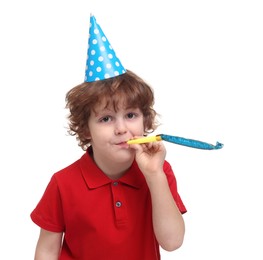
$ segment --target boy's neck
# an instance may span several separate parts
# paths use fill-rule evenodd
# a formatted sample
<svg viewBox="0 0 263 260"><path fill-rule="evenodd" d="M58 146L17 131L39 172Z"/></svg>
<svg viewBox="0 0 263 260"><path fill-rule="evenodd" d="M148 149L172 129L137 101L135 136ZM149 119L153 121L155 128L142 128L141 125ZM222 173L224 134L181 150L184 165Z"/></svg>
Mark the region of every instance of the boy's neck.
<svg viewBox="0 0 263 260"><path fill-rule="evenodd" d="M134 159L128 162L122 163L117 164L117 163L108 162L105 160L101 161L95 158L94 154L92 150L90 150L89 153L94 162L97 166L109 179L116 180L120 178L125 175L126 172L128 171L132 164L134 160Z"/></svg>

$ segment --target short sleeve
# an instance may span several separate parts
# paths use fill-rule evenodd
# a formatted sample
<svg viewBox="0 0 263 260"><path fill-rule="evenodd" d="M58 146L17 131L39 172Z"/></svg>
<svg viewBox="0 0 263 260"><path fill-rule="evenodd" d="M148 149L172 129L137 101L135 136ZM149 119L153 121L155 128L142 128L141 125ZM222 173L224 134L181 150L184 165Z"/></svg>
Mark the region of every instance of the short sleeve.
<svg viewBox="0 0 263 260"><path fill-rule="evenodd" d="M33 222L43 229L53 232L63 232L64 230L64 222L62 206L61 198L58 185L55 176L52 176L52 177L42 197L36 207L32 212L30 216Z"/></svg>
<svg viewBox="0 0 263 260"><path fill-rule="evenodd" d="M164 171L166 175L171 192L176 203L178 208L183 215L185 212L186 214L187 210L178 192L177 186L177 182L171 166L167 161L165 161L164 166Z"/></svg>

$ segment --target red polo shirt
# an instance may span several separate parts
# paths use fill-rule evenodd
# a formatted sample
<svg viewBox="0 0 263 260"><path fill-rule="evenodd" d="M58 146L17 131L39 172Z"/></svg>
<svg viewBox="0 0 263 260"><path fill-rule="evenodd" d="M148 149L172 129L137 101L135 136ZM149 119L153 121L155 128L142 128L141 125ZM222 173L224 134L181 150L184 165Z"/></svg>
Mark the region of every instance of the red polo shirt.
<svg viewBox="0 0 263 260"><path fill-rule="evenodd" d="M60 259L67 260L72 259L89 260L138 260L151 260L160 259L159 246L154 234L152 223L152 214L150 193L144 177L135 162L124 176L116 181L110 179L98 168L89 155L89 153L85 153L81 158L69 166L54 174L51 179L41 199L36 207L31 214L31 218L37 225L46 230L54 232L63 232L65 233ZM171 191L179 209L183 213L187 211L177 191L176 179L168 162L164 163L164 171L167 177Z"/></svg>

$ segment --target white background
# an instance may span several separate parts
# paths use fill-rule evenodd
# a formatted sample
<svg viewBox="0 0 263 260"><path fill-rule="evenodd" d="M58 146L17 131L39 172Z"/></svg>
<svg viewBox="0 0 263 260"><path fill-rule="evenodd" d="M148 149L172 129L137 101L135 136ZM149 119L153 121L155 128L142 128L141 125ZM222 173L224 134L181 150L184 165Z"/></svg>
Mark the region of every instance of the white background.
<svg viewBox="0 0 263 260"><path fill-rule="evenodd" d="M0 87L1 130L0 199L1 213L0 217L1 259L33 259L34 252L39 230L31 221L29 216L43 192L52 174L77 159L82 153L74 137L67 136L66 128L65 94L69 89L83 81L88 37L89 15L93 12L124 66L134 71L151 84L154 89L156 98L156 109L161 115L162 126L155 133L166 133L213 143L219 141L225 144L223 150L209 151L193 149L167 143L167 158L172 165L178 181L179 191L188 211L184 216L186 224L186 234L184 244L179 250L168 253L162 251L163 259L200 259L204 260L239 259L263 260L262 244L263 240L262 181L263 170L262 161L262 121L263 21L261 1L224 0L218 1L145 1L141 0L123 1L111 0L61 1L11 0L0 3Z"/></svg>

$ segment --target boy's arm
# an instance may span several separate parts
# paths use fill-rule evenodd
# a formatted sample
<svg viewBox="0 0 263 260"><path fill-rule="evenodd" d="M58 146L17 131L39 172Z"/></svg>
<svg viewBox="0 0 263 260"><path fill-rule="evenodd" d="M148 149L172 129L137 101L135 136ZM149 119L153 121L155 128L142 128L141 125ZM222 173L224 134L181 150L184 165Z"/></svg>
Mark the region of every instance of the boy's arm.
<svg viewBox="0 0 263 260"><path fill-rule="evenodd" d="M184 221L181 213L178 208L170 191L166 176L163 172L162 172L151 177L147 177L146 180L151 194L152 206L152 210L153 226L156 237L159 243L162 248L168 251L172 251L178 249L182 245L184 237L185 229Z"/></svg>
<svg viewBox="0 0 263 260"><path fill-rule="evenodd" d="M39 238L37 243L34 260L58 260L59 258L61 247L63 233L59 233L47 231L48 230L41 229L40 232Z"/></svg>
<svg viewBox="0 0 263 260"><path fill-rule="evenodd" d="M166 176L163 170L163 166L166 154L166 150L162 142L154 142L140 145L136 144L129 146L136 150L136 161L145 178L151 194L153 226L156 237L158 242L162 248L168 251L172 251L178 248L182 245L184 237L185 229L184 221L182 215L177 206L171 193Z"/></svg>

